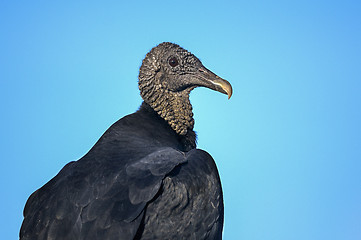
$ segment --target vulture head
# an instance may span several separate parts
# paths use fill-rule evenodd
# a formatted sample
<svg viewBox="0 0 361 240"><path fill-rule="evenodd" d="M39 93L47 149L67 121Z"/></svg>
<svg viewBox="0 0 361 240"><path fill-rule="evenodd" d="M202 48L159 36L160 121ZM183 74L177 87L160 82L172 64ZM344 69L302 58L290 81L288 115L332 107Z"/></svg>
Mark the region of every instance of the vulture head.
<svg viewBox="0 0 361 240"><path fill-rule="evenodd" d="M191 53L177 45L169 42L164 42L155 47L147 54L142 63L139 73L139 85L140 93L144 101L154 109L178 134L183 135L187 133L188 129L192 130L194 125L192 106L189 99L189 95L192 90L197 87L206 87L228 95L229 99L232 94L232 88L229 82L219 77L205 67L198 58Z"/></svg>

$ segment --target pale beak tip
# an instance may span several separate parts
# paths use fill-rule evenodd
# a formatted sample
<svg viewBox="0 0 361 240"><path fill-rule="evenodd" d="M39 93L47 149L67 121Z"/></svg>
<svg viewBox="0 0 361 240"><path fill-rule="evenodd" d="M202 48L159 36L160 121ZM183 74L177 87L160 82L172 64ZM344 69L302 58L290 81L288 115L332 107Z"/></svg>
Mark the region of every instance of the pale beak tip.
<svg viewBox="0 0 361 240"><path fill-rule="evenodd" d="M228 99L230 99L233 93L233 91L232 86L228 83L230 82L226 82L229 84L225 86L224 89L226 92L228 96Z"/></svg>

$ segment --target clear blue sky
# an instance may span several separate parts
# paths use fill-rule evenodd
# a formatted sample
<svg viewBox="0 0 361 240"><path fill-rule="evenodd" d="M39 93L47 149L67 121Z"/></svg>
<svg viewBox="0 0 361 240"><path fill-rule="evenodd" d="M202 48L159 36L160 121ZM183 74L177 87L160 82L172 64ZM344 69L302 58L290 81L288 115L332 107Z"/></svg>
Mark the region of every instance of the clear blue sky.
<svg viewBox="0 0 361 240"><path fill-rule="evenodd" d="M225 202L224 239L265 240L361 240L361 1L336 1L132 1L98 1L1 1L0 6L0 179L1 185L0 220L2 239L17 239L22 217L22 210L29 195L48 181L68 162L82 157L113 122L137 109L141 102L137 86L138 69L145 54L154 46L163 41L172 41L191 51L202 60L205 66L232 83L235 93L229 101L225 95L206 89L195 89L191 96L195 116L199 147L211 153L218 165L223 185Z"/></svg>

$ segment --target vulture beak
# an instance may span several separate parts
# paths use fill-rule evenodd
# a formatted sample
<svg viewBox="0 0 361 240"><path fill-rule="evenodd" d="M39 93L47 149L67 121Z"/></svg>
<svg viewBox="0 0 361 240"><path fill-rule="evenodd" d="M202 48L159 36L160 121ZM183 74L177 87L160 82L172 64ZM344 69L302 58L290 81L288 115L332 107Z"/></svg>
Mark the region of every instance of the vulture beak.
<svg viewBox="0 0 361 240"><path fill-rule="evenodd" d="M206 87L211 89L228 95L229 100L232 95L232 87L230 83L226 80L219 77L215 74L203 66L199 69L199 70L196 76L200 81L199 87L200 86Z"/></svg>

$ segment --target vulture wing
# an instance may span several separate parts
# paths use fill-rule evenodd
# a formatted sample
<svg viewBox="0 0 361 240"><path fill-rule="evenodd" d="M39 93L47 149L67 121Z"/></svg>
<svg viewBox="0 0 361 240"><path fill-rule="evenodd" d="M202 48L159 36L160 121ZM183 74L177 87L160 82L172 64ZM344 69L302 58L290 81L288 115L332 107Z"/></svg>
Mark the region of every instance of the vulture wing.
<svg viewBox="0 0 361 240"><path fill-rule="evenodd" d="M153 199L161 187L164 177L168 174L178 165L186 162L186 154L169 147L159 149L137 161L132 162L119 171L103 172L103 176L98 174L99 169L83 168L84 164L77 162L72 162L68 164L49 182L31 195L24 210L25 219L21 231L22 239L133 239L136 234L143 217L146 204Z"/></svg>

